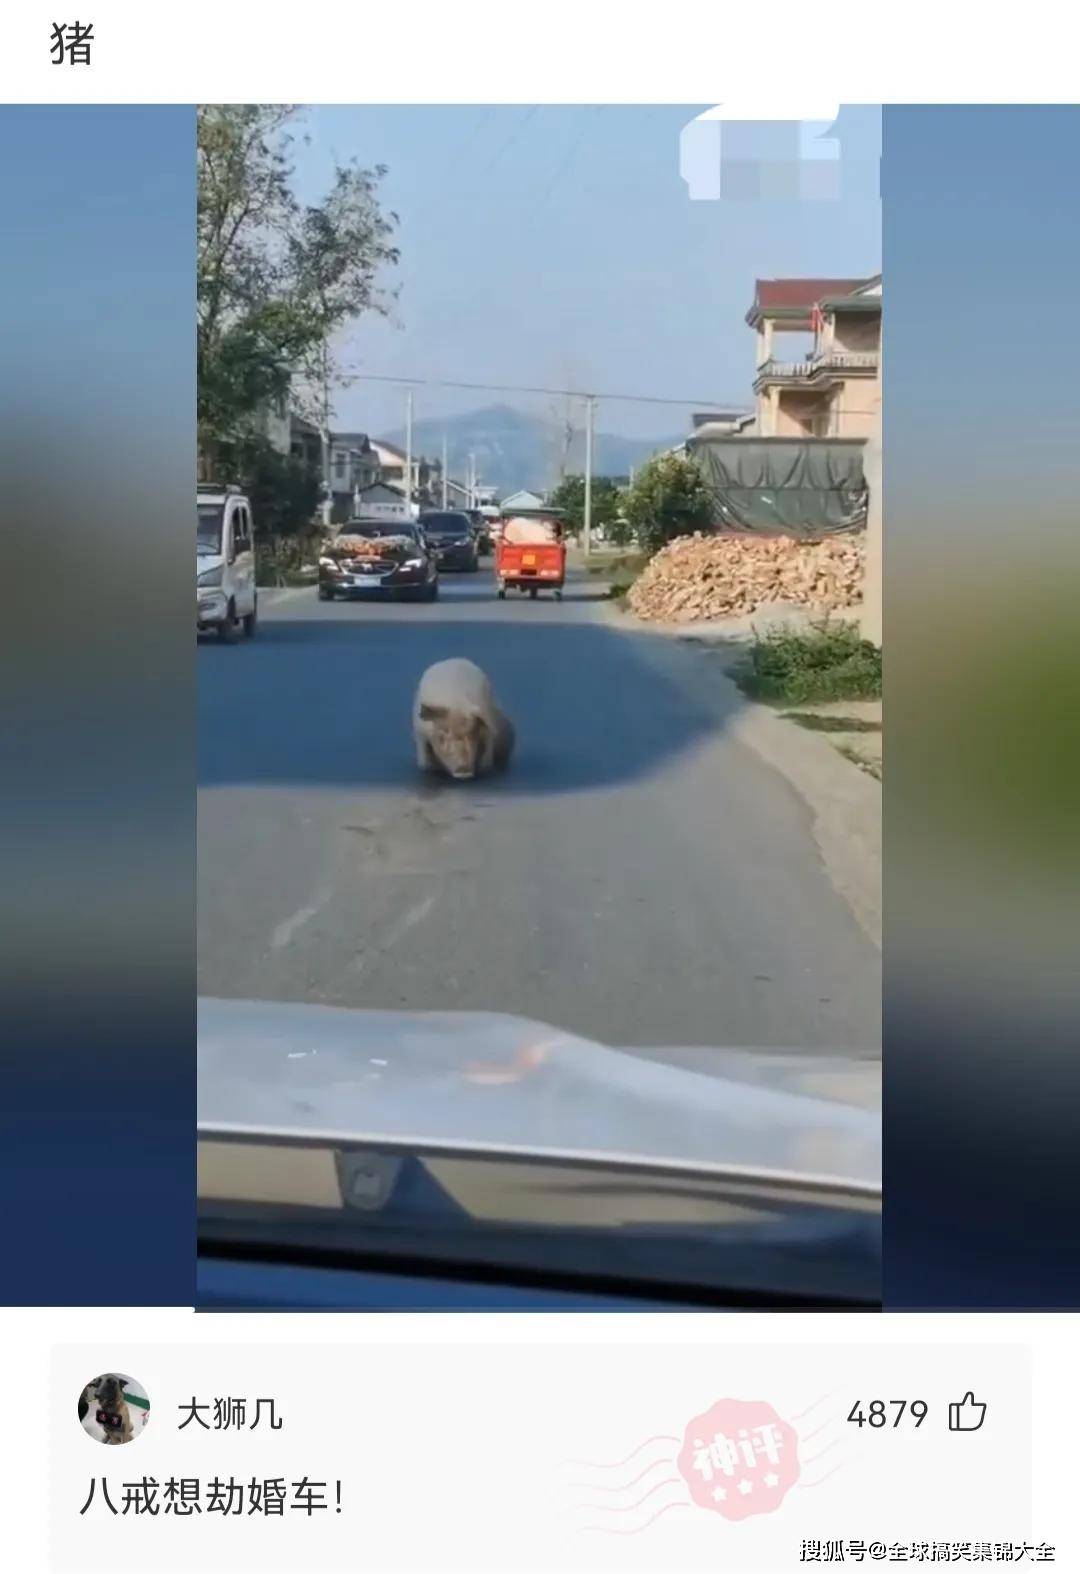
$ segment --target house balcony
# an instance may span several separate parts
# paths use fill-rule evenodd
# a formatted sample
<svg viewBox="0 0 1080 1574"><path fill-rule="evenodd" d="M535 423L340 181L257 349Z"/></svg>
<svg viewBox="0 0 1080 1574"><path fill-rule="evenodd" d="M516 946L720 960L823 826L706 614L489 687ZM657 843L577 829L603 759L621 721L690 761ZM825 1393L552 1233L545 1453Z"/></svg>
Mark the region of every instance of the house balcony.
<svg viewBox="0 0 1080 1574"><path fill-rule="evenodd" d="M876 351L856 352L830 348L799 361L781 361L771 357L758 366L753 386L756 393L767 387L776 385L792 387L819 387L838 379L842 380L852 377L873 377L877 373L879 357Z"/></svg>

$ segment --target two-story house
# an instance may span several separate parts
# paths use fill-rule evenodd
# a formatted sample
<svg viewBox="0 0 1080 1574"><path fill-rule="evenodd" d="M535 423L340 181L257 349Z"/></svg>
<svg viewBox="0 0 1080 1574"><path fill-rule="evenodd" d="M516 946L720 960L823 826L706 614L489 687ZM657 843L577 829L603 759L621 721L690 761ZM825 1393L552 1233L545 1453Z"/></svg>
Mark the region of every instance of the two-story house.
<svg viewBox="0 0 1080 1574"><path fill-rule="evenodd" d="M434 506L441 498L441 463L433 462L414 452L411 457L411 494L413 502L420 506ZM377 480L399 489L404 493L406 489L405 480L406 454L402 448L384 439L371 439L371 447L378 459L379 467Z"/></svg>
<svg viewBox="0 0 1080 1574"><path fill-rule="evenodd" d="M290 423L290 452L292 456L320 474L322 470L322 441L320 431L316 425L293 411Z"/></svg>
<svg viewBox="0 0 1080 1574"><path fill-rule="evenodd" d="M331 432L330 437L330 469L332 490L335 494L346 493L352 496L356 491L372 484L379 478L379 459L368 436L359 432Z"/></svg>
<svg viewBox="0 0 1080 1574"><path fill-rule="evenodd" d="M472 498L468 485L448 475L446 482L447 505L450 509L461 510L469 510L472 506ZM441 506L441 475L439 485L439 506Z"/></svg>
<svg viewBox="0 0 1080 1574"><path fill-rule="evenodd" d="M755 432L764 437L868 437L879 429L881 412L879 366L882 301L881 275L860 279L757 279L754 302L745 319L758 335L754 389L757 401ZM783 360L776 340L783 335L798 335L795 357Z"/></svg>

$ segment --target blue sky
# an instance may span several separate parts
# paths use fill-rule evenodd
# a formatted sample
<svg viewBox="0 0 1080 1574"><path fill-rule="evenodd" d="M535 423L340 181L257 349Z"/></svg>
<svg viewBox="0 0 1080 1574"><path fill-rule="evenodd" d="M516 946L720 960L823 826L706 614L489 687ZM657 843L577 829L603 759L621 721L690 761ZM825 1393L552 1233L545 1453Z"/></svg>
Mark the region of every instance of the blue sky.
<svg viewBox="0 0 1080 1574"><path fill-rule="evenodd" d="M641 438L682 431L688 409L702 401L750 403L754 338L744 321L756 276L871 273L880 268L881 224L878 201L723 203L691 200L679 172L679 132L702 106L317 106L305 112L302 128L311 141L296 148L296 189L301 198L315 201L325 190L335 159L387 165L383 205L399 214L399 298L392 322L366 317L348 335L340 348L354 369L397 376L580 387L688 401L683 409L606 402L598 413L599 428ZM401 425L401 391L358 382L338 396L337 425L379 433ZM425 389L416 393L417 416L454 413L498 400L542 411L550 400ZM877 111L848 110L837 127L868 146Z"/></svg>

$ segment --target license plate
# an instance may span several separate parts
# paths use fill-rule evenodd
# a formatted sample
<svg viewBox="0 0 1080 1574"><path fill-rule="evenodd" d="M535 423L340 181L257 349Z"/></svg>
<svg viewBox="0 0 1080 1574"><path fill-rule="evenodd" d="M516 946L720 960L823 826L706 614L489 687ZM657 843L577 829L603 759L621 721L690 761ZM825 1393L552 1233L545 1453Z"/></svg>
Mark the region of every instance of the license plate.
<svg viewBox="0 0 1080 1574"><path fill-rule="evenodd" d="M355 587L369 587L381 584L382 579L382 575L381 571L368 571L367 573L355 574L351 578L351 584Z"/></svg>

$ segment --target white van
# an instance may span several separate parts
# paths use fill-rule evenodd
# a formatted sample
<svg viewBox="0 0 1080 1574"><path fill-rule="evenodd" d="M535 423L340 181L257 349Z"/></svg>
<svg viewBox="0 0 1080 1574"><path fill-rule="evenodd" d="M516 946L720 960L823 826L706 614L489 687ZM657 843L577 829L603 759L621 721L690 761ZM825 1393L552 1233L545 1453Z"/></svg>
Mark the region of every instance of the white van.
<svg viewBox="0 0 1080 1574"><path fill-rule="evenodd" d="M243 633L250 638L255 632L257 617L257 597L251 504L238 487L199 483L197 490L197 632L215 631L223 641L232 642Z"/></svg>

